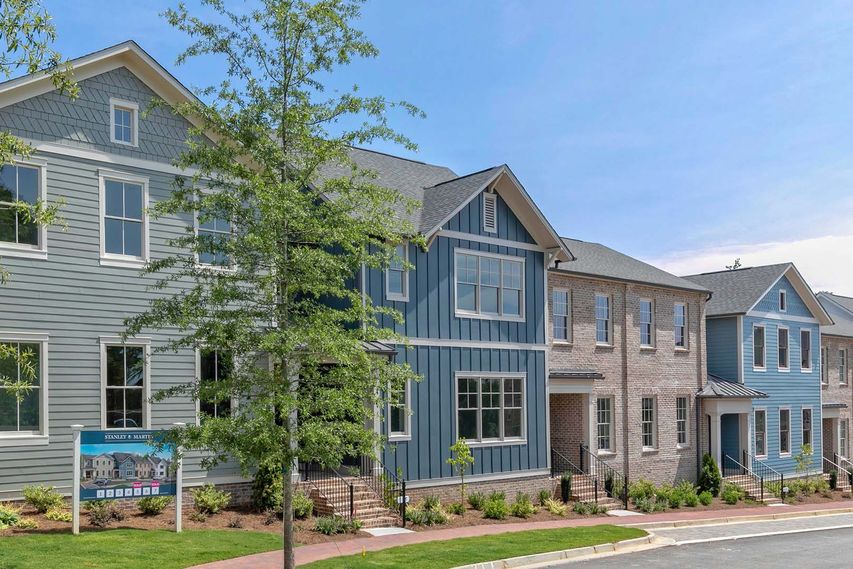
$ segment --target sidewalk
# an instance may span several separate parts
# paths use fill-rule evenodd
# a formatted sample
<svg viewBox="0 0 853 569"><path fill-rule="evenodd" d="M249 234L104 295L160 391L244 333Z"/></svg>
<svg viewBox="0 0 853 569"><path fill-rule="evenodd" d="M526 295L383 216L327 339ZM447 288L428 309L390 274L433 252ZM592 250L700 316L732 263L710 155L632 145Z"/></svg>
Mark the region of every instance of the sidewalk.
<svg viewBox="0 0 853 569"><path fill-rule="evenodd" d="M629 526L663 525L684 523L688 524L712 520L721 521L758 516L785 516L795 513L816 515L849 511L853 512L853 500L821 504L807 504L782 507L757 507L725 510L699 511L680 510L645 516L615 517L597 517L585 519L560 520L544 522L523 522L426 531L378 537L363 538L298 547L295 552L296 564L301 565L323 559L339 556L359 554L363 551L376 551L393 547L427 542L531 530L600 525L605 524ZM196 566L190 569L279 569L282 564L282 551L274 551Z"/></svg>

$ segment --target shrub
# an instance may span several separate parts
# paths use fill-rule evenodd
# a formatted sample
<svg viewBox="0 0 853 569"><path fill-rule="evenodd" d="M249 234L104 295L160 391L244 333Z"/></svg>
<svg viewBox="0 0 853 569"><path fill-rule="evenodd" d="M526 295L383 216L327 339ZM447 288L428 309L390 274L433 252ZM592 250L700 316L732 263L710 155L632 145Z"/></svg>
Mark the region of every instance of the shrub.
<svg viewBox="0 0 853 569"><path fill-rule="evenodd" d="M91 525L98 527L105 527L114 521L120 521L124 519L124 513L118 509L114 500L97 500L86 502L85 508Z"/></svg>
<svg viewBox="0 0 853 569"><path fill-rule="evenodd" d="M711 455L706 453L702 459L702 467L698 482L699 487L701 491L708 491L714 496L719 495L722 480L720 472L715 460Z"/></svg>
<svg viewBox="0 0 853 569"><path fill-rule="evenodd" d="M417 525L427 526L442 525L448 522L447 514L440 507L437 509L427 509L423 505L419 506L406 508L406 520Z"/></svg>
<svg viewBox="0 0 853 569"><path fill-rule="evenodd" d="M429 511L436 511L441 509L441 505L440 498L435 495L429 495L424 498L422 506L423 509Z"/></svg>
<svg viewBox="0 0 853 569"><path fill-rule="evenodd" d="M304 492L299 491L294 493L292 500L293 517L297 519L306 519L313 514L314 504L311 498L307 496Z"/></svg>
<svg viewBox="0 0 853 569"><path fill-rule="evenodd" d="M461 516L464 515L465 507L463 503L459 502L455 502L448 505L447 511L452 514Z"/></svg>
<svg viewBox="0 0 853 569"><path fill-rule="evenodd" d="M475 492L468 495L467 498L469 504L474 510L481 511L486 501L486 498L484 494L480 492Z"/></svg>
<svg viewBox="0 0 853 569"><path fill-rule="evenodd" d="M684 505L688 507L696 507L700 503L700 499L698 495L694 492L684 496Z"/></svg>
<svg viewBox="0 0 853 569"><path fill-rule="evenodd" d="M565 516L567 512L568 508L565 504L553 498L549 498L543 505L548 511L551 515Z"/></svg>
<svg viewBox="0 0 853 569"><path fill-rule="evenodd" d="M202 512L194 511L189 514L189 519L195 522L200 523L204 523L208 520L208 515Z"/></svg>
<svg viewBox="0 0 853 569"><path fill-rule="evenodd" d="M829 481L828 481L821 477L814 478L814 488L815 492L820 493L826 494L832 489Z"/></svg>
<svg viewBox="0 0 853 569"><path fill-rule="evenodd" d="M37 521L31 518L21 518L15 525L16 528L21 529L38 529L39 525Z"/></svg>
<svg viewBox="0 0 853 569"><path fill-rule="evenodd" d="M347 533L353 533L359 530L363 524L356 520L350 522L341 516L337 515L331 516L323 516L316 518L315 523L314 530L325 535L333 535Z"/></svg>
<svg viewBox="0 0 853 569"><path fill-rule="evenodd" d="M838 472L834 469L830 471L829 476L829 485L831 490L836 490L837 488Z"/></svg>
<svg viewBox="0 0 853 569"><path fill-rule="evenodd" d="M571 498L572 484L572 473L564 473L561 477L560 482L561 498L564 503L568 503Z"/></svg>
<svg viewBox="0 0 853 569"><path fill-rule="evenodd" d="M698 499L700 503L704 506L709 506L713 500L713 496L710 491L703 491L698 495Z"/></svg>
<svg viewBox="0 0 853 569"><path fill-rule="evenodd" d="M40 513L44 513L52 508L64 506L64 500L61 494L56 491L53 486L38 485L36 486L28 486L23 489L23 494L26 502L32 506Z"/></svg>
<svg viewBox="0 0 853 569"><path fill-rule="evenodd" d="M541 489L538 494L538 501L540 506L545 506L546 502L553 498L553 493L546 489Z"/></svg>
<svg viewBox="0 0 853 569"><path fill-rule="evenodd" d="M593 515L606 512L606 508L597 504L593 502L576 502L573 507L573 511L581 515Z"/></svg>
<svg viewBox="0 0 853 569"><path fill-rule="evenodd" d="M267 466L260 466L257 471L253 480L252 489L252 503L255 508L260 511L273 510L281 511L282 507L282 479L281 468L275 468Z"/></svg>
<svg viewBox="0 0 853 569"><path fill-rule="evenodd" d="M642 512L649 513L665 511L668 505L668 502L663 500L659 500L655 497L640 496L633 501L636 508Z"/></svg>
<svg viewBox="0 0 853 569"><path fill-rule="evenodd" d="M510 511L513 516L525 519L531 517L536 512L536 508L533 504L528 494L521 492L517 494L515 502L511 506Z"/></svg>
<svg viewBox="0 0 853 569"><path fill-rule="evenodd" d="M227 492L218 490L213 484L208 483L199 488L193 489L192 493L194 504L196 511L209 515L218 513L230 503L231 498L231 494Z"/></svg>
<svg viewBox="0 0 853 569"><path fill-rule="evenodd" d="M138 508L143 515L156 515L162 513L172 500L170 496L150 496L139 499L137 503Z"/></svg>
<svg viewBox="0 0 853 569"><path fill-rule="evenodd" d="M695 486L689 481L683 480L674 488L672 493L673 495L670 500L670 507L676 508L682 505L686 505L690 507L694 507L699 503Z"/></svg>
<svg viewBox="0 0 853 569"><path fill-rule="evenodd" d="M638 500L643 499L652 500L656 495L657 490L652 482L644 479L640 479L630 485L628 495L635 504Z"/></svg>
<svg viewBox="0 0 853 569"><path fill-rule="evenodd" d="M59 522L64 522L68 523L72 522L72 512L57 507L49 510L45 513L45 517L47 520Z"/></svg>
<svg viewBox="0 0 853 569"><path fill-rule="evenodd" d="M506 501L506 493L502 491L492 491L488 496L487 501Z"/></svg>
<svg viewBox="0 0 853 569"><path fill-rule="evenodd" d="M237 516L232 516L227 523L227 527L234 529L239 529L243 527L243 522L241 517Z"/></svg>
<svg viewBox="0 0 853 569"><path fill-rule="evenodd" d="M734 505L738 503L738 501L744 498L745 494L744 490L736 484L726 483L723 488L721 495L722 499L729 505Z"/></svg>
<svg viewBox="0 0 853 569"><path fill-rule="evenodd" d="M680 507L683 501L680 493L669 484L663 484L655 490L655 497L656 501L666 504L668 507L676 509Z"/></svg>
<svg viewBox="0 0 853 569"><path fill-rule="evenodd" d="M509 514L509 507L504 500L498 499L487 500L483 508L483 517L488 519L501 520L505 519Z"/></svg>
<svg viewBox="0 0 853 569"><path fill-rule="evenodd" d="M21 520L20 510L17 508L9 504L4 504L0 503L0 530L13 526L17 526Z"/></svg>

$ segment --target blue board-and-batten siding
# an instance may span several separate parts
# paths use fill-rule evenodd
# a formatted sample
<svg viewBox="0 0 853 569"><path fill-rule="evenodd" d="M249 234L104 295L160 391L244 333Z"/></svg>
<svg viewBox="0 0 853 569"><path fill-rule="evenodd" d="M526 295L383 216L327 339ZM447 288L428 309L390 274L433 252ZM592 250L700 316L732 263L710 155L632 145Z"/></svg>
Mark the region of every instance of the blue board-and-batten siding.
<svg viewBox="0 0 853 569"><path fill-rule="evenodd" d="M485 231L483 224L483 193L473 199L457 213L444 225L443 229L480 236L491 237L528 244L536 242L499 194L497 195L496 208L496 232Z"/></svg>

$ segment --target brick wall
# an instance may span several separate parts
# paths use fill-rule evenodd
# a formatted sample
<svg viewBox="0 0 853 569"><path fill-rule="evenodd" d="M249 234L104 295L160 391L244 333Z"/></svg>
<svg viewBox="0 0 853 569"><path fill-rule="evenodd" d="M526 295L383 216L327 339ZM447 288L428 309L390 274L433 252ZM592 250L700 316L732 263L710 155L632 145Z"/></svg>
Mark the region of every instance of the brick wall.
<svg viewBox="0 0 853 569"><path fill-rule="evenodd" d="M519 492L527 493L534 502L540 490L545 489L554 494L558 482L545 475L540 476L507 479L501 480L465 482L466 494L477 492L482 492L487 494L493 491L500 491L505 492L507 501L511 503ZM407 488L407 494L410 498L410 503L415 504L421 501L427 496L438 496L444 504L459 501L460 491L459 484L415 488Z"/></svg>
<svg viewBox="0 0 853 569"><path fill-rule="evenodd" d="M579 464L577 460L581 443L585 442L584 407L586 403L586 396L581 394L550 394L550 415L551 447L560 453L575 464Z"/></svg>
<svg viewBox="0 0 853 569"><path fill-rule="evenodd" d="M853 415L853 375L849 368L849 360L853 359L853 338L835 336L821 335L821 348L828 350L828 357L826 375L828 383L821 383L822 389L822 403L841 403L846 404L847 408L839 409L840 419L848 419L848 446L847 453L850 454L850 420ZM823 431L824 435L823 444L824 456L831 459L836 449L837 439L835 429L831 428L838 422L824 421ZM842 348L848 351L847 382L842 384L839 365L839 352Z"/></svg>

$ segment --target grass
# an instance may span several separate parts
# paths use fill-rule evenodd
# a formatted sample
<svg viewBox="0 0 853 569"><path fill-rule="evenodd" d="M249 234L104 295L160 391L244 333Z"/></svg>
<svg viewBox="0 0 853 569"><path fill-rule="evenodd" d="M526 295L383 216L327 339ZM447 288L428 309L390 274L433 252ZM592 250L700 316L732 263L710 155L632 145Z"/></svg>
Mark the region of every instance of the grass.
<svg viewBox="0 0 853 569"><path fill-rule="evenodd" d="M645 536L646 532L638 529L607 525L539 530L450 540L397 547L361 555L333 558L304 565L299 569L388 569L422 567L434 569L445 569L467 564L607 543Z"/></svg>
<svg viewBox="0 0 853 569"><path fill-rule="evenodd" d="M125 569L181 569L198 564L282 548L280 536L270 533L246 531L206 530L190 530L179 534L166 530L146 530L116 529L101 531L87 531L78 536L63 533L0 537L0 569L36 569L70 567L85 569L104 569L118 567Z"/></svg>

